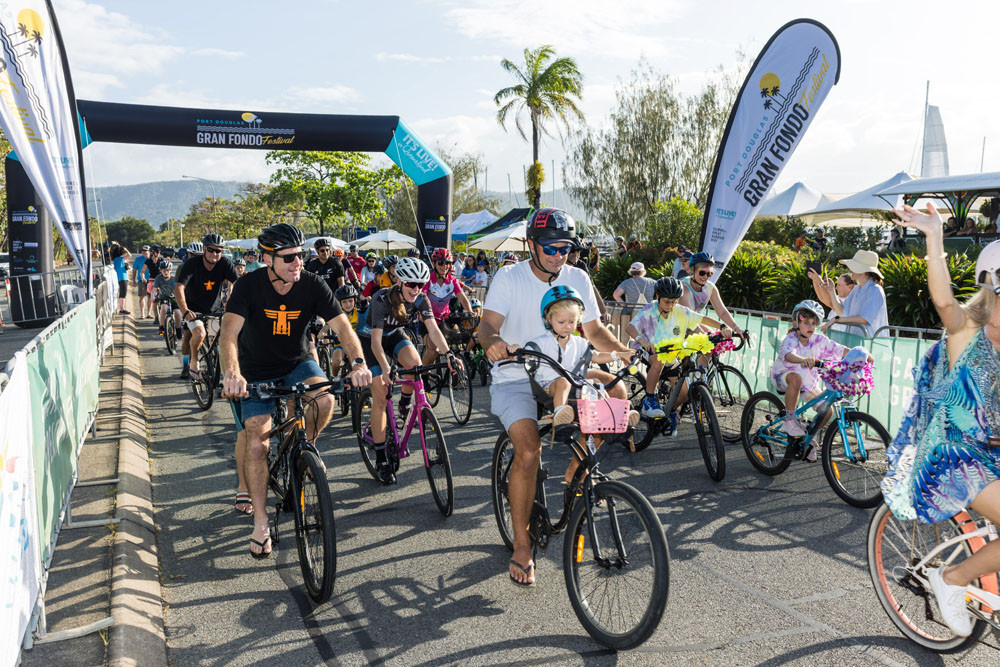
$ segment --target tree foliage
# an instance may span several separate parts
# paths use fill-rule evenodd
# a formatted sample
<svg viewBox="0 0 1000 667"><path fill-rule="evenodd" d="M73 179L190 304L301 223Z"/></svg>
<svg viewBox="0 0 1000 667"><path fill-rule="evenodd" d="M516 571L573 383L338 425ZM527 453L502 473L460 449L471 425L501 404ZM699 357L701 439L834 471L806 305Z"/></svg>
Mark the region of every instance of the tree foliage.
<svg viewBox="0 0 1000 667"><path fill-rule="evenodd" d="M268 199L269 203L276 206L297 207L319 223L320 233L326 233L331 225L342 226L350 223L357 226L365 226L385 215L384 203L402 186L403 172L396 166L374 169L370 167L371 158L367 153L314 151L269 151L266 156L267 163L279 166L271 178L272 187Z"/></svg>
<svg viewBox="0 0 1000 667"><path fill-rule="evenodd" d="M657 202L668 201L677 196L701 208L705 205L716 154L727 117L738 88L736 75L725 75L721 69L712 75L697 95L685 96L677 92L674 79L641 60L628 81L621 82L616 91L616 104L605 127L584 127L571 135L564 175L571 196L616 233L639 233L656 209Z"/></svg>
<svg viewBox="0 0 1000 667"><path fill-rule="evenodd" d="M700 235L702 220L702 211L696 206L678 196L674 197L667 201L659 201L654 203L653 210L647 219L646 230L649 245L658 248L682 246L697 247Z"/></svg>
<svg viewBox="0 0 1000 667"><path fill-rule="evenodd" d="M119 221L105 223L105 232L109 241L116 241L133 252L142 245L155 243L155 232L153 228L146 220L124 215Z"/></svg>
<svg viewBox="0 0 1000 667"><path fill-rule="evenodd" d="M6 174L5 169L0 169L0 188L3 192L3 196L0 196L0 251L6 252L9 250L8 239L8 221L6 197ZM0 156L5 156L11 151L11 147L1 128L0 130Z"/></svg>
<svg viewBox="0 0 1000 667"><path fill-rule="evenodd" d="M551 135L545 124L555 121L567 128L571 127L568 114L572 114L582 121L584 117L577 104L582 94L583 78L574 59L569 57L555 58L555 49L549 45L543 45L533 50L526 48L523 53L524 60L523 67L506 58L501 61L501 67L515 78L516 84L499 90L494 97L494 103L498 106L497 121L503 128L509 116L513 113L517 129L521 137L527 140L522 120L522 112L526 112L530 122L533 165L539 163L539 146L541 134ZM536 189L529 186L528 193L533 207L538 209L542 180L539 178Z"/></svg>

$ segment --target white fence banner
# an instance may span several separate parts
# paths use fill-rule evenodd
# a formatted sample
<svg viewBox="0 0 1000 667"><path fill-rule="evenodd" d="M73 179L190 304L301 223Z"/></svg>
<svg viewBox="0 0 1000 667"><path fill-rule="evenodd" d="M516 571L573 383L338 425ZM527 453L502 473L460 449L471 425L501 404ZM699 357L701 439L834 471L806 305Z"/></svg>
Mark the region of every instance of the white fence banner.
<svg viewBox="0 0 1000 667"><path fill-rule="evenodd" d="M21 0L16 3L0 3L0 42L4 67L0 75L0 124L44 206L51 216L86 280L87 294L91 293L90 257L80 148L78 113L59 32L48 2L44 0Z"/></svg>
<svg viewBox="0 0 1000 667"><path fill-rule="evenodd" d="M24 350L15 353L12 373L9 382L0 397L0 560L3 564L0 580L0 665L11 666L18 662L22 638L28 626L40 588L41 571L34 480L35 476L31 438L32 432L28 366Z"/></svg>

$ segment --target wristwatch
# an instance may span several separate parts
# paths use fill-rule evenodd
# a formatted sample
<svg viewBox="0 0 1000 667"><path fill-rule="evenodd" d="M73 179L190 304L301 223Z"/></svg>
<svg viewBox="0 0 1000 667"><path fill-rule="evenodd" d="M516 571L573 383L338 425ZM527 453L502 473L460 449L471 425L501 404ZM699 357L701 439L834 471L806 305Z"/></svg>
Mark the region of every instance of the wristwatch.
<svg viewBox="0 0 1000 667"><path fill-rule="evenodd" d="M364 366L366 361L362 358L357 358L352 361L352 367L359 366Z"/></svg>

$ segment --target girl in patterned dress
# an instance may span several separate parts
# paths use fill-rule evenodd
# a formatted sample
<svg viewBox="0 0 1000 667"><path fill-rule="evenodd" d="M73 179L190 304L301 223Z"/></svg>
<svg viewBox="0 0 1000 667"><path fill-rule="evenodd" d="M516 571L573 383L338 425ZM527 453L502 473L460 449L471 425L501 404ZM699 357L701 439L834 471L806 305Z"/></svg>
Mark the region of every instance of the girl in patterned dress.
<svg viewBox="0 0 1000 667"><path fill-rule="evenodd" d="M963 306L954 297L942 239L942 221L931 203L924 212L907 206L895 211L903 226L916 228L926 236L928 280L931 297L947 335L927 352L919 369L914 370L917 388L899 430L887 453L891 465L882 483L883 497L894 514L901 519L932 523L947 519L968 507L1000 526L1000 333L1000 307L996 307L1000 289L1000 241L993 242L981 251L976 264L976 280L982 289ZM965 604L966 587L981 576L1000 570L1000 541L992 541L960 564L931 571L928 579L944 620L955 634L968 637L973 625Z"/></svg>

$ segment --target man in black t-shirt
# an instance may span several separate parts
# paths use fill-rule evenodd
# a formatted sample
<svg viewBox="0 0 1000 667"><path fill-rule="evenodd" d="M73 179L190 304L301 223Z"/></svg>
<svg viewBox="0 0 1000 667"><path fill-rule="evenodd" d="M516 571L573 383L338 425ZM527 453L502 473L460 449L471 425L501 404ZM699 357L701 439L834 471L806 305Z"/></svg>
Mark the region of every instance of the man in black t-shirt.
<svg viewBox="0 0 1000 667"><path fill-rule="evenodd" d="M239 436L237 443L237 469L245 475L240 480L240 489L249 488L254 523L250 552L254 558L266 558L271 550L266 509L268 441L264 437L270 429L273 401L250 398L247 389L249 382L278 382L289 386L299 383L311 384L326 381L325 375L310 353L307 336L309 324L315 315L324 318L336 334L351 364L350 380L358 388L370 385L371 376L363 357L361 344L326 283L315 275L303 270L303 236L296 227L280 223L264 230L258 238L265 267L243 277L235 285L223 319L220 342L223 376L223 397L233 399L232 407ZM321 389L312 395L306 418L306 437L314 443L331 418L334 407L333 396Z"/></svg>
<svg viewBox="0 0 1000 667"><path fill-rule="evenodd" d="M190 374L198 378L200 373L198 351L207 334L204 322L197 316L221 311L223 306L223 283L233 284L238 278L230 259L222 256L224 241L220 234L210 233L203 237L203 255L190 257L182 266L176 278L175 299L186 323L182 347L182 367L181 379L186 379Z"/></svg>
<svg viewBox="0 0 1000 667"><path fill-rule="evenodd" d="M344 284L345 280L344 268L340 260L332 257L332 249L328 239L320 237L313 244L318 256L308 261L305 265L304 269L318 276L324 280L332 292Z"/></svg>

